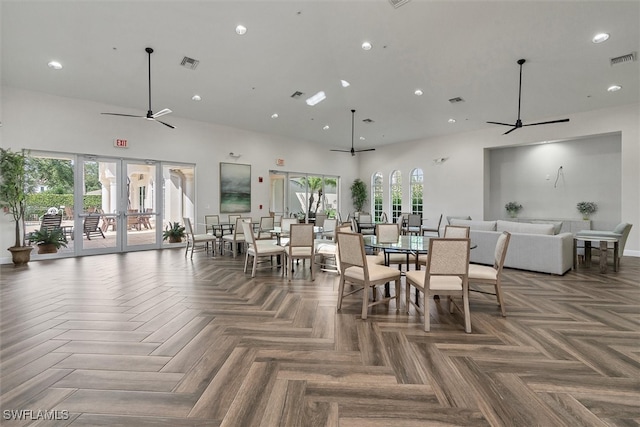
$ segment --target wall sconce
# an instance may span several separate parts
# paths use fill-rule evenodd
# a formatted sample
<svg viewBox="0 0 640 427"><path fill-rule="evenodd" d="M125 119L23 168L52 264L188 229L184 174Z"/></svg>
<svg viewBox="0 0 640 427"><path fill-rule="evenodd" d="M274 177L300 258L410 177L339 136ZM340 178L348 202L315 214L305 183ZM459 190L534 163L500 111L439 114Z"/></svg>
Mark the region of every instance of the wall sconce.
<svg viewBox="0 0 640 427"><path fill-rule="evenodd" d="M236 159L240 158L243 155L232 152L230 152L229 155L229 157Z"/></svg>

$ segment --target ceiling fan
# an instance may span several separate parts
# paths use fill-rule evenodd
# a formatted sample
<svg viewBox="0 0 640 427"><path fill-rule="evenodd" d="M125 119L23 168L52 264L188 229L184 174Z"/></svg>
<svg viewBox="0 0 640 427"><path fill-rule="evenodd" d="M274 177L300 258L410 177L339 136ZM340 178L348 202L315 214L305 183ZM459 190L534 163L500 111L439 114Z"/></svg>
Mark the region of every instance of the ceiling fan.
<svg viewBox="0 0 640 427"><path fill-rule="evenodd" d="M130 117L144 118L148 120L156 121L170 128L174 129L176 127L166 122L157 119L162 116L168 114L173 111L167 108L166 108L159 111L154 114L151 109L151 53L153 53L153 49L149 47L145 48L145 50L148 54L148 75L149 97L149 107L146 116L116 113L100 113L106 115L110 115Z"/></svg>
<svg viewBox="0 0 640 427"><path fill-rule="evenodd" d="M351 141L351 148L350 150L346 150L332 149L330 151L342 152L346 152L351 153L352 156L355 156L355 153L358 152L375 151L375 149L373 148L367 149L363 149L355 150L354 147L354 115L356 110L352 109L351 112L352 112Z"/></svg>
<svg viewBox="0 0 640 427"><path fill-rule="evenodd" d="M522 87L522 65L527 61L524 59L520 59L516 62L520 65L520 79L519 88L518 111L517 119L515 124L511 124L499 122L488 121L487 123L494 124L509 126L514 127L503 134L504 135L508 134L515 130L524 126L531 126L556 123L564 122L568 122L570 119L564 119L549 121L527 124L523 124L520 118L521 93Z"/></svg>

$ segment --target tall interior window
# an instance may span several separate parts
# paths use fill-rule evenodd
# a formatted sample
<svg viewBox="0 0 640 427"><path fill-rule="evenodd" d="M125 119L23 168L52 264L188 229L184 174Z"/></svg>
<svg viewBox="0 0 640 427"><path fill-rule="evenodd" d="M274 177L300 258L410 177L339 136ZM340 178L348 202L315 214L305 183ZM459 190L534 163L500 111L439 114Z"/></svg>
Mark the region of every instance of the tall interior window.
<svg viewBox="0 0 640 427"><path fill-rule="evenodd" d="M380 221L383 210L383 175L379 172L373 173L371 186L372 190L372 195L371 199L373 203L373 210L375 221Z"/></svg>
<svg viewBox="0 0 640 427"><path fill-rule="evenodd" d="M411 173L410 187L411 193L411 214L417 214L422 215L423 211L423 181L424 177L422 169L416 167Z"/></svg>
<svg viewBox="0 0 640 427"><path fill-rule="evenodd" d="M400 171L397 170L392 172L391 177L390 183L391 205L391 210L392 220L394 223L397 222L397 218L400 217L402 210L402 176Z"/></svg>

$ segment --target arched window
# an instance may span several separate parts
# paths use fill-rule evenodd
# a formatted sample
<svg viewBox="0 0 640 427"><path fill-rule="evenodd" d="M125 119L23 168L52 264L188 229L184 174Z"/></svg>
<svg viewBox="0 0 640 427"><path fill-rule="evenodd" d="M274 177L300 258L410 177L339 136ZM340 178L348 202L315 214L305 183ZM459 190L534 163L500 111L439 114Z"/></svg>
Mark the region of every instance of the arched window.
<svg viewBox="0 0 640 427"><path fill-rule="evenodd" d="M410 190L411 188L411 213L416 214L422 215L423 211L423 183L424 177L422 169L416 167L411 173Z"/></svg>
<svg viewBox="0 0 640 427"><path fill-rule="evenodd" d="M397 223L397 219L400 215L402 210L402 176L400 171L397 170L392 172L390 181L391 209L392 221Z"/></svg>
<svg viewBox="0 0 640 427"><path fill-rule="evenodd" d="M379 222L383 211L383 176L381 172L377 172L372 175L371 190L372 188L372 195L371 199L373 204L372 209L374 216L375 220Z"/></svg>

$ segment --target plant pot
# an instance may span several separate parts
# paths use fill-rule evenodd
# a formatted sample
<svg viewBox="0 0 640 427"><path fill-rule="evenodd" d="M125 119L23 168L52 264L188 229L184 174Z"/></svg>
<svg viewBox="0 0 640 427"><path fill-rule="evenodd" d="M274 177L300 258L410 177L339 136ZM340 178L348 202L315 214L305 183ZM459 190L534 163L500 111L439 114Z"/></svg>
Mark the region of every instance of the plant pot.
<svg viewBox="0 0 640 427"><path fill-rule="evenodd" d="M38 254L48 254L57 253L58 251L55 244L38 244Z"/></svg>
<svg viewBox="0 0 640 427"><path fill-rule="evenodd" d="M30 260L30 256L33 249L31 246L24 246L20 247L12 247L7 249L12 253L12 260L14 265L22 265L27 264Z"/></svg>
<svg viewBox="0 0 640 427"><path fill-rule="evenodd" d="M516 218L518 214L517 212L508 212L510 218Z"/></svg>
<svg viewBox="0 0 640 427"><path fill-rule="evenodd" d="M169 239L169 243L181 243L183 238L175 236L170 236Z"/></svg>

